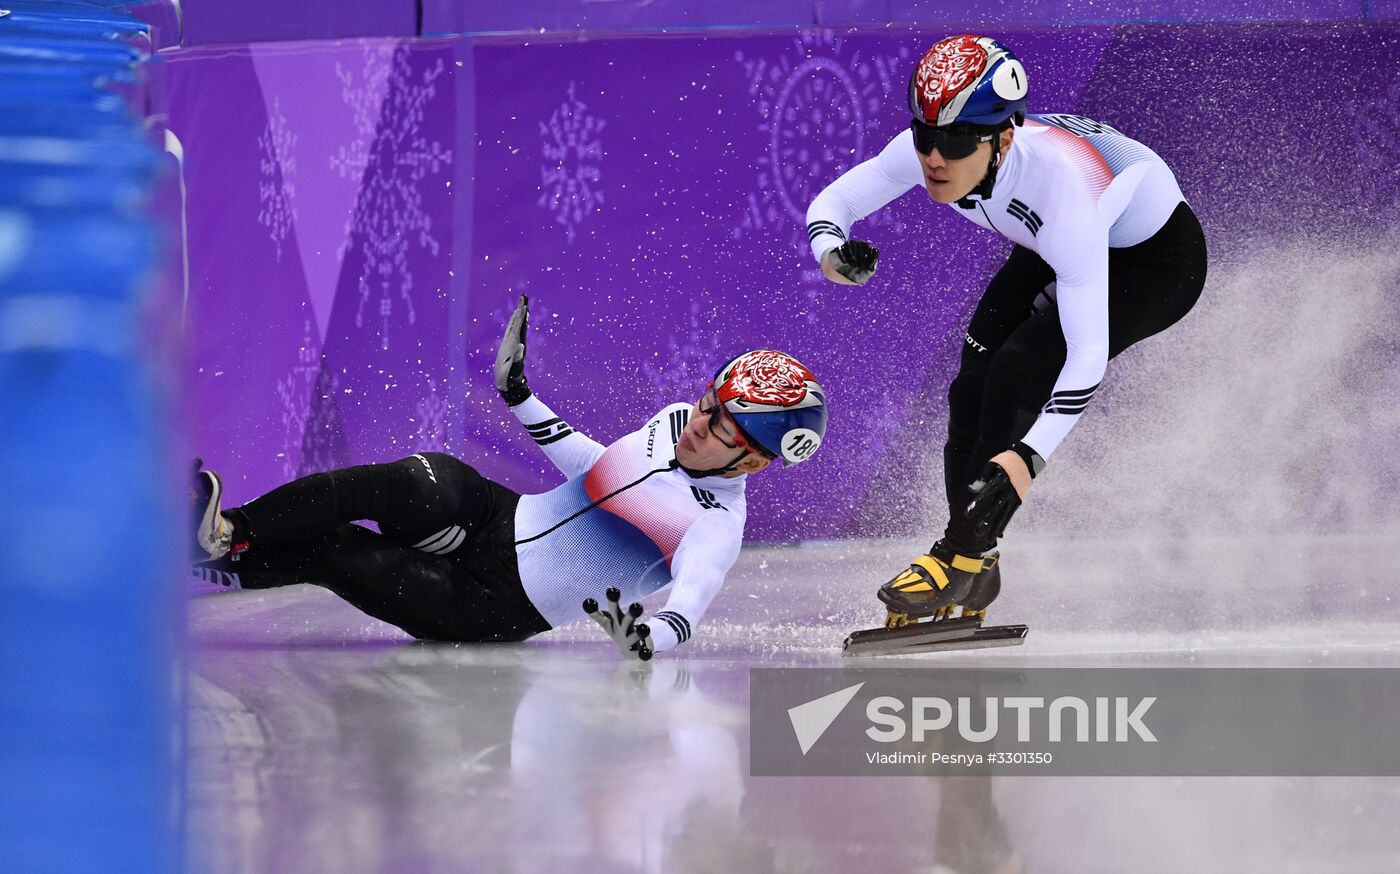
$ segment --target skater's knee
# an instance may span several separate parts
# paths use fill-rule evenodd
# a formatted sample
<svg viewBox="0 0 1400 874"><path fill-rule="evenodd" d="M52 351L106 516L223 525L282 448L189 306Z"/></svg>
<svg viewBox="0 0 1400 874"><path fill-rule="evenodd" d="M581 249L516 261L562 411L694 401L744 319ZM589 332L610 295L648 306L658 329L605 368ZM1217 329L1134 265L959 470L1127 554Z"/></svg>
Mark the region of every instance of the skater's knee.
<svg viewBox="0 0 1400 874"><path fill-rule="evenodd" d="M980 368L972 369L965 366L950 384L948 391L950 434L955 431L975 431L986 383L986 371Z"/></svg>
<svg viewBox="0 0 1400 874"><path fill-rule="evenodd" d="M444 490L449 493L456 493L470 479L480 476L471 466L452 456L441 452L422 452L401 460L398 464L403 465L424 488Z"/></svg>
<svg viewBox="0 0 1400 874"><path fill-rule="evenodd" d="M456 472L450 464L456 460L440 453L419 453L399 460L393 464L401 477L398 487L403 490L410 505L417 507L436 507L451 492L450 483L454 481Z"/></svg>
<svg viewBox="0 0 1400 874"><path fill-rule="evenodd" d="M455 457L442 452L426 451L410 457L421 459L433 470L438 471L458 470L466 465Z"/></svg>

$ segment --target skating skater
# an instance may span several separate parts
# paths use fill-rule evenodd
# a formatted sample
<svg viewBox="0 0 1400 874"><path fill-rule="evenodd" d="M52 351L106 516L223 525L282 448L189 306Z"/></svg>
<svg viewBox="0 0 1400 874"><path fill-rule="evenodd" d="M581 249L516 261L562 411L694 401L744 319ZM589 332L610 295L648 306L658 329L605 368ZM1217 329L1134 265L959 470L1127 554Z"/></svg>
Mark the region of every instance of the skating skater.
<svg viewBox="0 0 1400 874"><path fill-rule="evenodd" d="M777 459L786 466L809 460L821 443L828 417L824 393L812 372L790 356L771 350L748 351L722 366L697 403L671 403L635 431L605 447L574 429L531 393L524 373L529 301L522 297L505 333L494 368L497 389L528 433L569 480L544 494L523 495L483 477L465 462L441 453L422 453L392 463L358 466L302 477L236 509L221 510L219 476L196 469L195 520L199 547L210 559L195 566L197 575L226 585L257 589L304 582L324 586L366 613L422 639L450 641L520 641L589 612L628 657L644 659L689 640L738 555L745 525L745 480ZM666 607L642 623L638 599L670 585ZM360 519L377 522L381 535L353 523Z"/></svg>
<svg viewBox="0 0 1400 874"><path fill-rule="evenodd" d="M1199 299L1206 273L1206 247L1202 229L1169 167L1150 149L1100 122L1069 114L1027 115L1027 74L1008 47L988 37L961 34L936 43L918 62L909 86L910 128L896 136L880 154L844 173L816 196L806 214L812 250L828 280L846 285L869 282L879 259L874 245L847 237L853 224L916 186L967 219L1012 240L1016 246L984 292L967 329L959 371L949 388L949 427L943 462L950 518L941 539L878 592L892 628L920 618L948 619L957 605L965 616L981 618L1000 590L998 540L1032 484L1098 390L1110 358L1179 321Z"/></svg>

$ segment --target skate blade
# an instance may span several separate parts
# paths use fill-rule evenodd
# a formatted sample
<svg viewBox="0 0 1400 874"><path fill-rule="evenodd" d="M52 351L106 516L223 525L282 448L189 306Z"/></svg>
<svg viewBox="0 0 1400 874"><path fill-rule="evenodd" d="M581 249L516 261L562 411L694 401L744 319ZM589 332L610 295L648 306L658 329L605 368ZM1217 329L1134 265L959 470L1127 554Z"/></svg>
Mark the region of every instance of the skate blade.
<svg viewBox="0 0 1400 874"><path fill-rule="evenodd" d="M843 644L843 656L850 657L914 654L918 653L1014 646L1021 645L1028 633L1027 625L1012 625L983 627L980 620L972 618L933 622L923 622L892 629L880 628L856 631L850 634Z"/></svg>

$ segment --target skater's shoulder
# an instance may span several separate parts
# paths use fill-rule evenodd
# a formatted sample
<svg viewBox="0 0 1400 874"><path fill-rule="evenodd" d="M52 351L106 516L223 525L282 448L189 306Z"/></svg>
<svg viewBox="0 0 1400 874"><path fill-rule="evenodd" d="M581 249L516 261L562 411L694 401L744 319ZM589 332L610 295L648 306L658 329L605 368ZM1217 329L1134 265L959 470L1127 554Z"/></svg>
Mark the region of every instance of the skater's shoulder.
<svg viewBox="0 0 1400 874"><path fill-rule="evenodd" d="M673 433L676 439L679 439L680 431L684 429L694 409L694 404L687 402L673 402L651 416L643 428L647 430L654 430L662 426L667 426Z"/></svg>
<svg viewBox="0 0 1400 874"><path fill-rule="evenodd" d="M1072 166L1079 156L1071 141L1075 138L1063 138L1053 135L1059 130L1046 124L1039 124L1029 119L1024 126L1016 130L1012 146L1012 160L1022 165L1024 172L1016 174L1021 184L1030 186L1052 184L1065 166Z"/></svg>
<svg viewBox="0 0 1400 874"><path fill-rule="evenodd" d="M681 401L666 406L652 415L638 427L619 438L608 448L615 452L644 454L647 459L660 459L664 461L673 457L675 449L693 411L693 405Z"/></svg>
<svg viewBox="0 0 1400 874"><path fill-rule="evenodd" d="M676 401L665 406L657 415L659 417L666 416L683 410L687 415L694 410L694 403L687 401Z"/></svg>

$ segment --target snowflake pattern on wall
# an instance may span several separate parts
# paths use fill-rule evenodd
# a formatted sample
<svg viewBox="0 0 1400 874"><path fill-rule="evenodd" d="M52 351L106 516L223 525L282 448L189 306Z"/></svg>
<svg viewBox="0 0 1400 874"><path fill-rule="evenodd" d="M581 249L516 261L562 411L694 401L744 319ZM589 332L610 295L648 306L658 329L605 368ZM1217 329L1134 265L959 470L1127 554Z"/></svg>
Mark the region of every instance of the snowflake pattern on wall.
<svg viewBox="0 0 1400 874"><path fill-rule="evenodd" d="M607 122L588 112L588 106L576 97L576 83L570 82L567 91L567 99L555 109L548 120L538 123L542 139L541 194L537 203L554 215L555 222L565 227L567 243L572 246L579 225L604 201L604 194L600 187L603 146L599 137Z"/></svg>
<svg viewBox="0 0 1400 874"><path fill-rule="evenodd" d="M347 228L347 246L358 246L362 262L357 287L359 298L355 321L357 329L364 327L367 309L378 322L381 349L390 349L390 329L400 303L404 310L402 318L410 325L416 321L413 295L414 277L408 260L412 242L436 257L441 245L433 233L433 219L424 206L423 181L442 172L452 162L452 150L426 138L422 130L427 111L438 91L437 81L446 69L440 58L424 71L415 71L408 48L391 49L388 61L385 46L366 46L364 69L358 82L337 64L343 98L354 114L357 138L331 158L332 167L344 177L361 178L361 188ZM386 81L384 101L377 115L373 109L374 84Z"/></svg>
<svg viewBox="0 0 1400 874"><path fill-rule="evenodd" d="M701 318L699 302L693 300L690 305L689 317L681 333L672 335L666 345L670 352L664 360L653 358L644 367L654 390L654 399L658 406L684 401L692 401L698 398L705 382L722 362L717 360L718 343L714 335L704 330L705 321Z"/></svg>
<svg viewBox="0 0 1400 874"><path fill-rule="evenodd" d="M257 219L268 231L275 248L276 258L280 262L283 243L297 218L297 211L294 203L296 162L292 151L299 137L291 130L280 108L280 101L275 96L266 127L258 139L260 151L260 173L259 190L261 206Z"/></svg>
<svg viewBox="0 0 1400 874"><path fill-rule="evenodd" d="M381 99L392 71L396 47L393 42L374 42L363 45L363 62L359 78L336 62L336 74L342 85L342 100L351 108L356 137L350 144L338 146L337 153L330 158L330 166L342 179L361 180L368 164L370 149L380 117Z"/></svg>
<svg viewBox="0 0 1400 874"><path fill-rule="evenodd" d="M428 395L417 402L415 419L417 426L415 437L415 452L431 451L446 452L447 420L448 402L439 394L436 380L429 376L426 379L428 387Z"/></svg>
<svg viewBox="0 0 1400 874"><path fill-rule="evenodd" d="M285 478L291 479L297 476L299 468L306 423L310 411L312 395L319 372L319 354L312 336L311 324L308 320L305 324L304 339L298 353L298 362L277 384L277 392L282 408L283 448L278 456L282 463L282 471Z"/></svg>
<svg viewBox="0 0 1400 874"><path fill-rule="evenodd" d="M888 109L890 101L902 99L908 52L902 47L895 56L864 56L859 50L848 50L844 39L831 30L806 31L794 39L795 52L778 58L749 57L741 49L734 57L744 66L750 95L759 114L759 130L766 136L769 146L758 162L758 175L750 191L744 217L732 231L736 240L766 231L784 235L795 248L806 249L806 210L812 198L826 185L855 164L872 156L887 143L887 137L866 138L870 120ZM865 221L882 223L878 212Z"/></svg>

